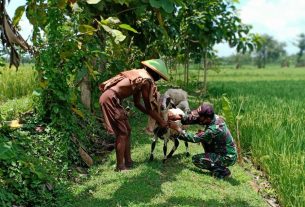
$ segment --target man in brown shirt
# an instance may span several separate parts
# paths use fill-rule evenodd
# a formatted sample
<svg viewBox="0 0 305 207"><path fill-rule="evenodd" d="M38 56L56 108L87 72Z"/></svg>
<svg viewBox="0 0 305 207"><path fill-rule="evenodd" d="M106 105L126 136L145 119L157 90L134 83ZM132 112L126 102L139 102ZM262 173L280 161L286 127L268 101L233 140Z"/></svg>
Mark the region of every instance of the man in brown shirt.
<svg viewBox="0 0 305 207"><path fill-rule="evenodd" d="M115 135L116 139L115 147L116 153L116 171L128 170L132 166L133 162L131 157L130 138L131 129L128 120L127 114L125 110L121 105L122 100L132 95L133 96L134 104L139 110L155 119L159 125L164 128L168 128L168 123L162 118L159 112L159 105L157 99L158 94L155 82L161 79L168 80L168 76L167 69L164 63L161 59L153 59L140 62L146 67L143 69L134 69L122 72L116 76L102 83L99 87L102 92L103 92L99 100L105 121L105 125L108 132ZM140 102L142 98L144 105Z"/></svg>

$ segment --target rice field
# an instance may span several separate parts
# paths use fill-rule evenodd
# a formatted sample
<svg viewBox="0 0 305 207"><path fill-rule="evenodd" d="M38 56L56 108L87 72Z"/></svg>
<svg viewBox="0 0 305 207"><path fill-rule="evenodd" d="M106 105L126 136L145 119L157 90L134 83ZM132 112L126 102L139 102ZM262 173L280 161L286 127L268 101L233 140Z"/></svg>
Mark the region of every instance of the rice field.
<svg viewBox="0 0 305 207"><path fill-rule="evenodd" d="M32 68L33 66L29 64L24 64L26 65L21 65L17 72L15 68L7 68L9 67L0 68L0 104L8 100L22 97L32 93L35 88L37 83L36 80L36 71Z"/></svg>
<svg viewBox="0 0 305 207"><path fill-rule="evenodd" d="M224 94L228 97L232 104L233 111L236 116L242 101L241 115L243 115L240 126L241 141L243 152L247 154L251 154L253 161L267 173L272 184L276 190L280 201L283 206L300 207L305 206L305 124L305 68L299 68L279 69L274 68L272 69L244 69L238 70L228 69L224 69L217 73L213 71L209 71L208 76L208 86L209 100L212 100L216 109L219 104L220 97ZM193 80L198 80L197 71L191 71L191 76ZM201 76L199 81L204 80Z"/></svg>
<svg viewBox="0 0 305 207"><path fill-rule="evenodd" d="M27 64L21 65L17 72L15 68L7 68L9 67L0 68L0 119L7 120L11 120L17 117L21 113L32 109L33 101L32 103L31 95L36 87L37 86L36 75L36 71L32 67L32 65Z"/></svg>

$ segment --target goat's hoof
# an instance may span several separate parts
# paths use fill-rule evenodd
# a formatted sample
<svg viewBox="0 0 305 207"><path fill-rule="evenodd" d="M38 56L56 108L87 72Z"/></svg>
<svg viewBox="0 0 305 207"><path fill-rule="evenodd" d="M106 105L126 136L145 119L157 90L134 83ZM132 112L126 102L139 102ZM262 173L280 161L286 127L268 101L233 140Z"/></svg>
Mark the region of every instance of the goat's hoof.
<svg viewBox="0 0 305 207"><path fill-rule="evenodd" d="M188 151L186 154L187 157L190 157L190 153Z"/></svg>
<svg viewBox="0 0 305 207"><path fill-rule="evenodd" d="M167 159L164 159L162 160L163 164L166 163Z"/></svg>
<svg viewBox="0 0 305 207"><path fill-rule="evenodd" d="M149 159L149 161L153 161L154 160L154 156L152 154Z"/></svg>

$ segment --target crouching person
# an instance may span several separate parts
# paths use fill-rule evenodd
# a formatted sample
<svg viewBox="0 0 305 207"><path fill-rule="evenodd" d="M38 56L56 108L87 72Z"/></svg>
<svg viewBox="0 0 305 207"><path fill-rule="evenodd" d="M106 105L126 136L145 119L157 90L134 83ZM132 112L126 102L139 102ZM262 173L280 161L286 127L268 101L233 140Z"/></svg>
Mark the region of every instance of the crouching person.
<svg viewBox="0 0 305 207"><path fill-rule="evenodd" d="M222 178L229 177L231 173L227 166L235 165L237 158L237 152L234 140L223 118L215 114L212 104L206 102L201 105L197 110L193 110L190 114L184 117L169 117L170 120L175 120L181 119L182 125L197 124L204 126L202 130L196 134L189 133L182 130L180 127L176 126L176 130L180 132L180 136L179 139L190 142L196 143L201 142L204 148L205 153L195 155L191 158L194 165L202 169L206 169L211 171L212 175L218 178ZM175 126L171 126L171 128L175 128Z"/></svg>

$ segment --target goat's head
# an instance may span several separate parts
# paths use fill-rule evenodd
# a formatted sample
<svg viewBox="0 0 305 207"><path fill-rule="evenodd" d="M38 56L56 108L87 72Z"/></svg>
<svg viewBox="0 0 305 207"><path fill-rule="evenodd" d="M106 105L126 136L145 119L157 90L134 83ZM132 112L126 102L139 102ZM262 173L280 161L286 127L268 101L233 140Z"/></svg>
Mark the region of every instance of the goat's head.
<svg viewBox="0 0 305 207"><path fill-rule="evenodd" d="M161 99L161 111L167 110L171 108L176 108L176 107L172 98L168 96L162 96Z"/></svg>

